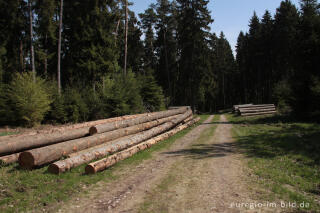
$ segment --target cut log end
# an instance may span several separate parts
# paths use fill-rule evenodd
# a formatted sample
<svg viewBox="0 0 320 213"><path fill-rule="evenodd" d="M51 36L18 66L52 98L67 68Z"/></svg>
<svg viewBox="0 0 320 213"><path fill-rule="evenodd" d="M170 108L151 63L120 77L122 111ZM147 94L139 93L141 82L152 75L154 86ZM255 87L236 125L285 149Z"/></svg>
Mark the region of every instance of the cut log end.
<svg viewBox="0 0 320 213"><path fill-rule="evenodd" d="M27 169L31 169L35 167L35 161L34 157L31 153L27 151L28 152L22 152L19 156L19 164L21 168Z"/></svg>
<svg viewBox="0 0 320 213"><path fill-rule="evenodd" d="M90 127L89 132L90 135L93 135L98 133L98 131L96 127L95 126L91 126L93 127Z"/></svg>
<svg viewBox="0 0 320 213"><path fill-rule="evenodd" d="M95 174L96 172L95 168L93 167L95 166L93 166L89 164L89 166L88 164L85 168L85 173L88 174Z"/></svg>
<svg viewBox="0 0 320 213"><path fill-rule="evenodd" d="M49 172L53 174L60 174L61 173L59 168L56 164L52 163L54 164L50 164L48 168L48 172Z"/></svg>

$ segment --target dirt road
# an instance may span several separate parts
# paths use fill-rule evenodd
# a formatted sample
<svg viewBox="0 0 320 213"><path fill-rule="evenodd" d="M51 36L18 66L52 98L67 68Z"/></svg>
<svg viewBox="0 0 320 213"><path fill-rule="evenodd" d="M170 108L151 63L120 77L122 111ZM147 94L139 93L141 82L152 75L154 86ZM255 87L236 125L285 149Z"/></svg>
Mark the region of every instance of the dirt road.
<svg viewBox="0 0 320 213"><path fill-rule="evenodd" d="M232 125L227 123L225 116L222 115L218 123L212 123L213 116L211 116L202 124L195 128L186 135L175 142L169 149L159 153L155 153L152 159L145 161L135 168L130 168L121 171L119 179L115 182L107 183L101 182L96 186L92 187L89 193L73 199L59 210L61 212L193 212L242 212L250 209L242 208L238 208L232 205L243 202L252 202L249 190L244 180L245 176L241 159L241 155L236 152L231 134Z"/></svg>

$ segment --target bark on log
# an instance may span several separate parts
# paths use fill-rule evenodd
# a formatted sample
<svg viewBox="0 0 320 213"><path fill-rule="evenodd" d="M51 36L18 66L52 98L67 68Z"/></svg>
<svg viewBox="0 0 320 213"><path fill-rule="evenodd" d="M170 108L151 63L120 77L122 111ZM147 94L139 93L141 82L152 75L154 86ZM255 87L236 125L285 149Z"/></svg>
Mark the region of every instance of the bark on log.
<svg viewBox="0 0 320 213"><path fill-rule="evenodd" d="M0 141L0 156L2 156L31 149L42 147L50 145L80 138L84 137L89 135L89 127L93 124L102 124L106 123L119 122L130 119L137 118L141 116L146 116L150 114L150 113L143 113L145 114L130 115L119 117L106 119L95 121L84 123L75 126L80 127L80 126L83 128L73 128L71 127L61 128L57 131L52 133L42 134L33 134L26 136L13 137L3 141ZM152 115L156 113L152 113Z"/></svg>
<svg viewBox="0 0 320 213"><path fill-rule="evenodd" d="M77 124L65 125L57 127L50 128L50 130L41 130L23 133L21 134L2 136L0 138L0 143L9 139L11 140L15 140L26 137L27 136L32 136L42 134L49 134L57 132L61 134L61 132L69 130L77 129L85 127L90 127L95 125L99 125L104 123L117 121L135 118L139 116L143 116L149 114L147 113L142 113L144 114L128 115L127 115L119 117L105 119L87 122Z"/></svg>
<svg viewBox="0 0 320 213"><path fill-rule="evenodd" d="M148 148L157 143L170 137L171 136L184 129L199 121L200 119L201 118L197 118L192 120L169 131L157 136L137 145L125 150L98 161L91 163L86 166L85 171L88 174L93 174L98 172L104 170L109 167L120 161L125 159L137 153L138 152Z"/></svg>
<svg viewBox="0 0 320 213"><path fill-rule="evenodd" d="M54 163L49 166L49 172L57 174L70 170L72 168L91 161L105 156L112 153L117 152L142 142L168 130L173 127L180 123L184 120L189 117L192 112L188 110L186 113L175 118L159 126L153 128L149 130L136 134L132 136L128 137L109 143L98 146L91 149L80 152L67 159L60 161Z"/></svg>
<svg viewBox="0 0 320 213"><path fill-rule="evenodd" d="M256 107L244 108L240 108L238 111L252 110L255 109L266 109L275 108L275 106L267 106L263 107Z"/></svg>
<svg viewBox="0 0 320 213"><path fill-rule="evenodd" d="M264 104L262 105L258 105L244 106L243 107L241 106L238 107L239 111L241 109L252 108L256 108L271 107L275 107L275 105L273 104Z"/></svg>
<svg viewBox="0 0 320 213"><path fill-rule="evenodd" d="M252 105L254 104L244 104L242 105L234 105L233 108L234 111L239 109L239 107L253 106Z"/></svg>
<svg viewBox="0 0 320 213"><path fill-rule="evenodd" d="M241 116L248 116L263 115L270 114L274 114L277 112L275 111L269 111L267 112L253 113L249 113L241 114Z"/></svg>
<svg viewBox="0 0 320 213"><path fill-rule="evenodd" d="M18 162L19 154L21 153L16 153L14 154L13 154L5 156L0 157L0 165L1 163L4 164L9 164Z"/></svg>
<svg viewBox="0 0 320 213"><path fill-rule="evenodd" d="M64 156L66 156L71 153L80 151L94 146L99 145L118 138L128 135L140 132L144 130L149 129L160 124L168 121L169 120L180 116L177 115L156 120L138 125L133 126L112 131L87 137L69 141L64 142L40 148L26 151L20 154L19 159L19 163L22 168L30 169L39 166L52 162L59 159Z"/></svg>
<svg viewBox="0 0 320 213"><path fill-rule="evenodd" d="M261 112L274 111L277 109L274 107L270 108L256 109L244 110L240 110L241 115L243 113L248 113Z"/></svg>
<svg viewBox="0 0 320 213"><path fill-rule="evenodd" d="M89 152L96 150L98 148L106 146L106 145L104 142L103 144L92 147L78 152L68 154L67 157L69 158L83 154ZM135 135L128 135L130 136L125 136L109 142L109 143L113 143L114 144L121 140L126 139L126 138L134 136ZM193 116L192 115L190 116L181 123L184 124L188 122L193 119ZM140 134L141 132L137 133L135 134ZM176 117L175 115L174 117Z"/></svg>
<svg viewBox="0 0 320 213"><path fill-rule="evenodd" d="M79 138L86 136L89 132L87 127L84 128L76 129L65 132L60 133L46 134L36 135L28 137L21 138L18 140L14 139L12 140L8 140L4 142L0 143L0 155L10 154L18 152L29 149L36 148L53 144L74 139Z"/></svg>
<svg viewBox="0 0 320 213"><path fill-rule="evenodd" d="M135 125L154 120L179 114L186 112L189 108L187 107L182 107L177 109L171 110L163 111L155 113L152 113L142 117L139 117L127 120L103 124L91 127L89 131L90 135L92 135L105 132L114 130L120 128L124 128L126 127Z"/></svg>

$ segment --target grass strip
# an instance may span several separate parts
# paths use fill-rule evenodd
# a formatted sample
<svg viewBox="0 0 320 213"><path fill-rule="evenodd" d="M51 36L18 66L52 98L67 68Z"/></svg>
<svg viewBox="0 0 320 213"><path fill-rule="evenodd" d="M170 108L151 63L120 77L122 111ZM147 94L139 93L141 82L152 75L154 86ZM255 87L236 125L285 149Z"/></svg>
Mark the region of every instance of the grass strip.
<svg viewBox="0 0 320 213"><path fill-rule="evenodd" d="M294 122L287 119L282 119L278 116L258 116L249 118L230 115L227 115L229 121L233 123L233 135L236 139L240 148L244 153L248 160L248 166L255 175L255 182L267 190L263 198L276 202L282 200L288 202L295 203L299 206L288 210L303 212L304 211L320 211L320 157L319 153L320 149L320 128L319 124L311 123ZM309 206L299 207L300 203L309 203Z"/></svg>

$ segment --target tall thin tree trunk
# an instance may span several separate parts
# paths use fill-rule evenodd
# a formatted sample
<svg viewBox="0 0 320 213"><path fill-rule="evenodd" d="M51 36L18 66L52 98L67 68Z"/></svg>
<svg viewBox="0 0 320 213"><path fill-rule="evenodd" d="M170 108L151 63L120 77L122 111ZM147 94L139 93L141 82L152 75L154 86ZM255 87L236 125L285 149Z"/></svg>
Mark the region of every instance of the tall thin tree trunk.
<svg viewBox="0 0 320 213"><path fill-rule="evenodd" d="M163 34L164 38L164 42L165 54L165 59L166 67L167 77L169 89L169 95L171 99L172 97L171 85L170 74L169 70L168 57L167 47L166 38L166 33L165 30Z"/></svg>
<svg viewBox="0 0 320 213"><path fill-rule="evenodd" d="M59 32L58 49L58 58L57 73L58 87L58 91L60 95L61 93L61 37L62 31L63 9L63 0L61 0L60 3L60 9L59 26Z"/></svg>
<svg viewBox="0 0 320 213"><path fill-rule="evenodd" d="M119 19L116 26L115 37L115 44L116 46L118 34L120 22L120 19Z"/></svg>
<svg viewBox="0 0 320 213"><path fill-rule="evenodd" d="M35 81L36 74L35 67L34 50L33 41L33 19L32 4L32 0L29 0L28 3L29 3L29 7L30 29L30 48L31 58L31 62L33 77L34 83Z"/></svg>
<svg viewBox="0 0 320 213"><path fill-rule="evenodd" d="M20 61L21 71L23 71L24 73L25 69L24 60L23 47L23 43L21 39L20 41Z"/></svg>
<svg viewBox="0 0 320 213"><path fill-rule="evenodd" d="M48 58L47 60L48 55L47 42L47 34L46 32L45 39L45 51L44 66L44 74L47 79L47 68L48 62L47 64Z"/></svg>
<svg viewBox="0 0 320 213"><path fill-rule="evenodd" d="M126 76L127 70L127 46L128 30L128 0L125 0L125 52L124 67L124 76Z"/></svg>
<svg viewBox="0 0 320 213"><path fill-rule="evenodd" d="M223 86L223 98L224 110L226 106L224 105L226 105L225 92L225 80L224 73L222 74Z"/></svg>

